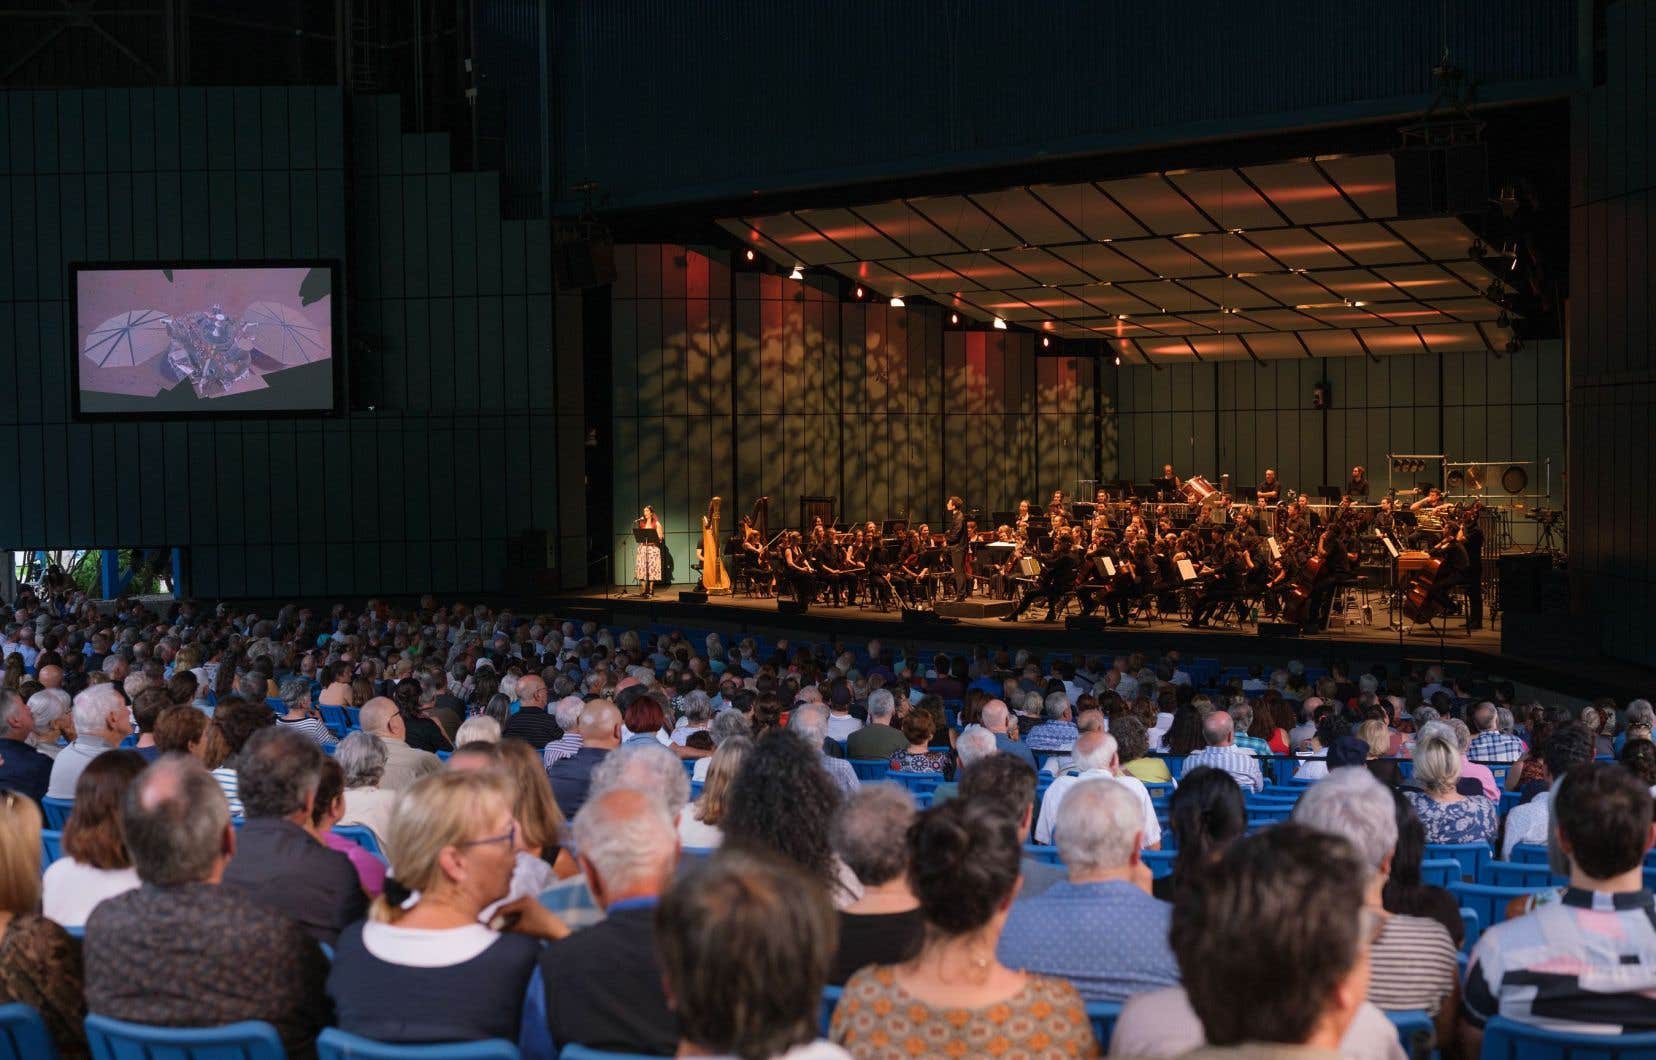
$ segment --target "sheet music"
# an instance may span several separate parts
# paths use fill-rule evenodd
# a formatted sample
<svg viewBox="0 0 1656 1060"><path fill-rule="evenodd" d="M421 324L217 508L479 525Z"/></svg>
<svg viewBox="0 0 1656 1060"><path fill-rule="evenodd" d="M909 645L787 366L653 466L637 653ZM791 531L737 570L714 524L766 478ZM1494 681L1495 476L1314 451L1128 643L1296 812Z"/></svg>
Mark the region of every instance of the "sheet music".
<svg viewBox="0 0 1656 1060"><path fill-rule="evenodd" d="M1101 557L1105 575L1109 577L1116 577L1117 570L1112 558L1108 556Z"/></svg>
<svg viewBox="0 0 1656 1060"><path fill-rule="evenodd" d="M1395 560L1400 554L1398 547L1389 537L1382 535L1381 539L1391 559Z"/></svg>
<svg viewBox="0 0 1656 1060"><path fill-rule="evenodd" d="M1280 559L1282 555L1282 549L1275 536L1267 538L1270 554L1273 559Z"/></svg>
<svg viewBox="0 0 1656 1060"><path fill-rule="evenodd" d="M1186 559L1177 560L1177 568L1181 578L1185 581L1192 581L1197 579L1197 573L1195 567L1187 557Z"/></svg>

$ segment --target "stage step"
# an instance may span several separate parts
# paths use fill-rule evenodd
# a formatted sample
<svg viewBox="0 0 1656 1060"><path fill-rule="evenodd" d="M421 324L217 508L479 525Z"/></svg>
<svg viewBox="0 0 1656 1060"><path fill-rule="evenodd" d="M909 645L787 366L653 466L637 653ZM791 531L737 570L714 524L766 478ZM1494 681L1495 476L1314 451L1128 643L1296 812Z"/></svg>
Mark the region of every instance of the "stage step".
<svg viewBox="0 0 1656 1060"><path fill-rule="evenodd" d="M970 599L964 602L948 601L940 601L935 604L935 610L939 616L960 619L979 619L994 618L1011 613L1015 606L1014 602L1010 601Z"/></svg>

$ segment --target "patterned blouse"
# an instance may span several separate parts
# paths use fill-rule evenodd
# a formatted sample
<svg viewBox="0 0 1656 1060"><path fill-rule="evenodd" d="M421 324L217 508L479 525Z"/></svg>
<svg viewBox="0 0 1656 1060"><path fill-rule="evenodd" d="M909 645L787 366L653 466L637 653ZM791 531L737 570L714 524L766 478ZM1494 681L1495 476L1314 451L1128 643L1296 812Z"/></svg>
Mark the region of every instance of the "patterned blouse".
<svg viewBox="0 0 1656 1060"><path fill-rule="evenodd" d="M989 1055L1005 1060L1053 1057L1097 1057L1100 1052L1081 998L1069 981L1030 974L1024 989L1004 1001L973 1008L937 1007L917 999L896 982L894 966L872 966L861 969L847 982L832 1021L830 1038L860 1060L919 1060Z"/></svg>
<svg viewBox="0 0 1656 1060"><path fill-rule="evenodd" d="M1498 830L1498 820L1494 804L1490 799L1480 796L1466 796L1455 802L1445 803L1434 800L1424 792L1409 789L1405 794L1419 817L1423 826L1427 843L1482 843L1494 845Z"/></svg>
<svg viewBox="0 0 1656 1060"><path fill-rule="evenodd" d="M51 1037L62 1057L83 1057L88 1054L84 1030L85 1007L80 943L57 924L41 916L29 915L11 918L0 938L0 1003L18 1002L31 1006L41 1014Z"/></svg>
<svg viewBox="0 0 1656 1060"><path fill-rule="evenodd" d="M927 772L944 774L947 779L952 779L954 768L954 760L951 751L934 750L923 753L916 753L905 750L893 755L887 764L890 770L896 772L921 773Z"/></svg>

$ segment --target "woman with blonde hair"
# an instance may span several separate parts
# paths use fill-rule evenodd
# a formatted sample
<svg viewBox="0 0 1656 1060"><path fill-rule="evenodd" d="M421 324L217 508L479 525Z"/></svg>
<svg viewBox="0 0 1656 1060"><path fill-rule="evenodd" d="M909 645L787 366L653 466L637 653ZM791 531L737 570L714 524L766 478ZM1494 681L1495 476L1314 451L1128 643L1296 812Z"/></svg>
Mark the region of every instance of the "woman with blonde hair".
<svg viewBox="0 0 1656 1060"><path fill-rule="evenodd" d="M543 940L565 937L569 930L532 896L509 904L487 924L479 916L508 893L521 836L508 779L496 770L439 772L423 778L400 795L388 828L386 849L394 869L367 920L347 928L339 938L327 986L341 1029L380 1041L414 1043L517 1038L524 996Z"/></svg>
<svg viewBox="0 0 1656 1060"><path fill-rule="evenodd" d="M1360 725L1355 736L1368 747L1365 764L1370 772L1389 787L1395 789L1402 784L1403 779L1400 768L1395 760L1388 757L1392 739L1392 732L1383 719L1371 718Z"/></svg>
<svg viewBox="0 0 1656 1060"><path fill-rule="evenodd" d="M514 792L514 812L521 828L521 846L524 854L513 877L512 896L537 896L559 878L575 875L580 869L574 860L563 848L567 822L554 797L541 755L522 740L502 740L499 746L502 767L510 779Z"/></svg>
<svg viewBox="0 0 1656 1060"><path fill-rule="evenodd" d="M720 824L726 808L730 787L754 743L747 736L730 736L721 742L711 758L706 779L699 798L679 815L678 828L681 846L690 849L714 848L722 845L723 833Z"/></svg>
<svg viewBox="0 0 1656 1060"><path fill-rule="evenodd" d="M16 1002L28 1005L40 1013L58 1050L65 1056L87 1054L83 1026L85 1015L81 952L79 946L61 926L41 915L42 816L34 800L11 791L0 791L0 1004Z"/></svg>
<svg viewBox="0 0 1656 1060"><path fill-rule="evenodd" d="M1414 751L1414 780L1423 789L1404 792L1421 820L1427 843L1456 843L1479 842L1493 844L1498 828L1498 820L1493 802L1485 796L1466 796L1456 790L1462 766L1459 742L1453 730L1443 723L1432 723L1423 728L1417 739Z"/></svg>

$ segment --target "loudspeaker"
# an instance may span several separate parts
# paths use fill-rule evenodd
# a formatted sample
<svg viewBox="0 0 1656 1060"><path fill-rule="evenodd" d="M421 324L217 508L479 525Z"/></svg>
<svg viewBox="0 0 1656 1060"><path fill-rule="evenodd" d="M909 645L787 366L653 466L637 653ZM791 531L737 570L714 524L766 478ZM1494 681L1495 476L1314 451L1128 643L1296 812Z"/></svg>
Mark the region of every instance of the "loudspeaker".
<svg viewBox="0 0 1656 1060"><path fill-rule="evenodd" d="M1545 589L1552 565L1552 558L1548 553L1508 554L1497 558L1500 600L1503 611L1524 614L1541 614L1544 610Z"/></svg>
<svg viewBox="0 0 1656 1060"><path fill-rule="evenodd" d="M679 592L678 597L680 603L703 604L707 603L708 599L708 595L705 591L691 590Z"/></svg>
<svg viewBox="0 0 1656 1060"><path fill-rule="evenodd" d="M603 286L614 283L616 278L613 243L606 238L593 238L556 242L551 249L556 288L561 291L571 291Z"/></svg>
<svg viewBox="0 0 1656 1060"><path fill-rule="evenodd" d="M1393 152L1397 208L1401 217L1482 212L1488 200L1488 162L1486 145L1479 143L1440 147L1410 147Z"/></svg>
<svg viewBox="0 0 1656 1060"><path fill-rule="evenodd" d="M779 614L786 614L797 615L806 613L809 609L808 601L802 601L786 598L777 598L777 610Z"/></svg>
<svg viewBox="0 0 1656 1060"><path fill-rule="evenodd" d="M1286 622L1260 621L1258 625L1258 635L1262 637L1271 636L1298 636L1300 632L1300 627L1298 623Z"/></svg>
<svg viewBox="0 0 1656 1060"><path fill-rule="evenodd" d="M956 624L959 620L942 616L933 611L922 609L902 608L902 623L906 625L933 625Z"/></svg>
<svg viewBox="0 0 1656 1060"><path fill-rule="evenodd" d="M1101 633L1108 631L1109 626L1108 620L1097 616L1090 616L1072 615L1065 618L1065 631L1074 632Z"/></svg>

